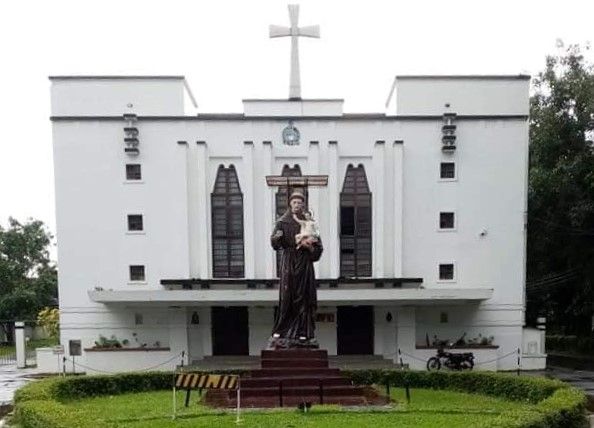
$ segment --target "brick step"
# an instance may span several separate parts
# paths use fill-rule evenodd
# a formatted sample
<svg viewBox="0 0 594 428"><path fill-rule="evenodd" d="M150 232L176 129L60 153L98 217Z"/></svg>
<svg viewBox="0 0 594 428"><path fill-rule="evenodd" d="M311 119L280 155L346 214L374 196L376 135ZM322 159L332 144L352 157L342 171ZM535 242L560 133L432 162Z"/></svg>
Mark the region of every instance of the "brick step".
<svg viewBox="0 0 594 428"><path fill-rule="evenodd" d="M320 376L314 377L295 377L287 378L278 377L242 378L241 383L242 388L269 387L278 387L280 381L283 381L283 387L302 386L314 386L319 385L320 381L322 381L324 386L346 386L351 385L351 381L345 377L335 376L328 377Z"/></svg>
<svg viewBox="0 0 594 428"><path fill-rule="evenodd" d="M328 357L327 350L317 350L295 349L290 349L286 350L261 350L261 358L264 359L278 358L301 359L327 359Z"/></svg>
<svg viewBox="0 0 594 428"><path fill-rule="evenodd" d="M278 397L249 397L245 398L241 397L241 408L263 408L280 407L280 402ZM369 404L364 396L342 396L338 397L323 397L323 404L331 404L349 406L359 406ZM310 396L293 396L283 397L283 407L295 407L304 402L308 402L314 405L320 404L320 399L319 395L312 395ZM236 399L233 398L228 400L227 407L236 407Z"/></svg>
<svg viewBox="0 0 594 428"><path fill-rule="evenodd" d="M296 368L268 368L255 370L251 370L250 374L252 378L272 377L277 378L311 377L318 378L321 376L332 377L330 376L336 377L340 376L340 369L328 368L324 367L312 368L294 367Z"/></svg>
<svg viewBox="0 0 594 428"><path fill-rule="evenodd" d="M314 359L306 358L308 359L278 358L271 359L261 359L261 368L302 368L311 367L311 368L324 367L322 368L328 367L328 359Z"/></svg>
<svg viewBox="0 0 594 428"><path fill-rule="evenodd" d="M326 386L322 388L322 393L323 397L354 396L362 396L364 392L363 388L349 385L347 386ZM246 398L253 397L279 397L280 393L280 387L265 387L247 388L241 387L241 396ZM315 396L319 397L320 393L320 387L318 386L285 387L283 384L282 393L282 397L299 396ZM234 394L236 393L234 391L230 396Z"/></svg>

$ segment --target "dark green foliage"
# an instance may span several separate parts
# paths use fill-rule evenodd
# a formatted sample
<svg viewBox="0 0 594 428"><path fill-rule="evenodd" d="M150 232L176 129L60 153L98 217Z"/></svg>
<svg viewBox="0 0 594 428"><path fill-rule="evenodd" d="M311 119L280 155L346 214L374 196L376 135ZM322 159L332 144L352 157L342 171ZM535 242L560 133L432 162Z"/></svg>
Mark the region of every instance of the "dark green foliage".
<svg viewBox="0 0 594 428"><path fill-rule="evenodd" d="M563 55L547 57L546 68L534 81L535 94L531 97L529 190L528 197L528 247L527 320L532 324L539 315L546 316L549 329L560 333L587 336L591 334L591 319L594 309L594 152L592 140L594 127L594 69L585 60L578 47L570 46Z"/></svg>
<svg viewBox="0 0 594 428"><path fill-rule="evenodd" d="M447 389L465 392L475 392L516 401L523 401L533 403L537 403L551 396L557 389L567 387L563 382L539 377L520 377L510 374L486 372L449 372L445 371L433 372L384 370L359 370L346 372L354 383L367 385L374 384L385 384L388 380L392 386L403 387L407 384L413 388Z"/></svg>
<svg viewBox="0 0 594 428"><path fill-rule="evenodd" d="M551 350L571 352L575 353L590 354L594 355L594 338L584 337L580 337L573 335L566 336L562 335L546 335L546 349Z"/></svg>
<svg viewBox="0 0 594 428"><path fill-rule="evenodd" d="M39 310L46 306L54 305L57 297L57 271L55 265L49 261L49 248L53 236L45 230L45 226L41 221L31 220L23 224L10 217L9 226L6 230L0 226L0 324L8 337L8 341L12 341L13 327L12 321L19 320L35 320Z"/></svg>

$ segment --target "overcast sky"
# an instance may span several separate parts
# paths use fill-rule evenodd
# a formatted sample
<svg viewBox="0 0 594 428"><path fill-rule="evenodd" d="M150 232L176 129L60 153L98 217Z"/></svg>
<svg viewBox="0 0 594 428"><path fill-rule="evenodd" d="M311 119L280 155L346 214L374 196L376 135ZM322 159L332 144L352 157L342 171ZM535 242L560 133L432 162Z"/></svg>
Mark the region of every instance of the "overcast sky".
<svg viewBox="0 0 594 428"><path fill-rule="evenodd" d="M3 1L0 5L0 114L2 138L0 142L0 224L6 225L9 215L21 220L31 217L43 220L55 232L54 192L48 75L89 74L182 74L186 76L199 105L198 112L239 112L242 98L287 97L288 90L290 42L288 38L268 40L268 24L289 25L287 2L275 0L249 1L140 1L106 0L92 1ZM538 1L518 0L478 1L347 1L301 1L300 25L321 24L321 39L305 39L300 42L302 91L303 98L344 97L347 112L382 112L394 74L535 74L543 68L545 55L557 52L556 40L584 44L594 38L594 0Z"/></svg>

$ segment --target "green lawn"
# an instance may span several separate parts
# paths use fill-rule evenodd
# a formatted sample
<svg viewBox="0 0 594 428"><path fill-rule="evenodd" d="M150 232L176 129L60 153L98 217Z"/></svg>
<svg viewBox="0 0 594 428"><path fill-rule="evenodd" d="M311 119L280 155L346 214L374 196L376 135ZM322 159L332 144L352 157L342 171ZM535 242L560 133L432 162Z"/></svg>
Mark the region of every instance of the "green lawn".
<svg viewBox="0 0 594 428"><path fill-rule="evenodd" d="M533 405L509 401L480 395L438 390L412 389L411 394L411 404L406 404L403 390L392 390L392 397L398 401L388 408L339 410L336 406L315 406L311 412L303 414L293 409L280 409L264 411L242 411L242 427L293 427L297 428L314 427L371 427L375 428L388 427L477 427L487 423L499 421L502 426L513 426L513 416L503 414L510 411L530 412L535 410ZM226 427L235 426L235 415L233 411L221 411L212 409L196 403L198 393L193 393L191 406L186 409L183 405L185 392L178 392L177 399L178 419L171 421L172 399L171 390L145 393L117 395L83 399L64 403L66 410L81 412L90 426L121 427Z"/></svg>

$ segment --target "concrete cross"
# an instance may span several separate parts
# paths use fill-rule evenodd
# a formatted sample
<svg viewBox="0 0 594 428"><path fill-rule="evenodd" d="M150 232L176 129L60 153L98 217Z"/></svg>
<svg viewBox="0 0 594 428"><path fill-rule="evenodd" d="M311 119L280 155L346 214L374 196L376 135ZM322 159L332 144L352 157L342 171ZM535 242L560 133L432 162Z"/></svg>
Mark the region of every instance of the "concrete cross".
<svg viewBox="0 0 594 428"><path fill-rule="evenodd" d="M318 25L301 27L298 27L298 23L299 5L288 5L291 27L286 27L274 25L270 25L269 30L269 34L270 38L291 36L291 64L290 81L289 100L297 100L301 99L301 90L298 47L298 36L320 38L320 30Z"/></svg>

